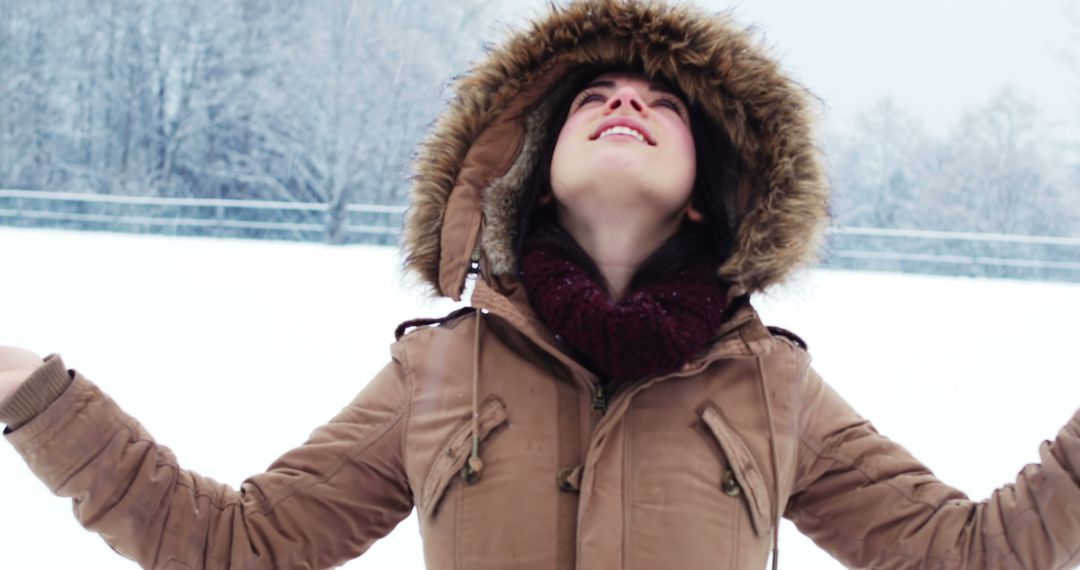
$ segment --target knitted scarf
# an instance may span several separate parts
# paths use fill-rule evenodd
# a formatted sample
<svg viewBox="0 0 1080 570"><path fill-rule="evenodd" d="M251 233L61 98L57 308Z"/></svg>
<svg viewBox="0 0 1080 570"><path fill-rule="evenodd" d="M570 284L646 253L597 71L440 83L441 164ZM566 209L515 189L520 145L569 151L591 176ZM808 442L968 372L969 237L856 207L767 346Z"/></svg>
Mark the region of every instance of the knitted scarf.
<svg viewBox="0 0 1080 570"><path fill-rule="evenodd" d="M528 245L521 259L521 275L530 301L540 320L560 339L579 355L587 367L597 374L609 395L626 382L677 369L708 347L713 336L725 318L725 287L715 275L715 265L700 263L673 274L662 281L631 291L617 302L610 299L604 286L591 279L585 269L569 260L550 244Z"/></svg>

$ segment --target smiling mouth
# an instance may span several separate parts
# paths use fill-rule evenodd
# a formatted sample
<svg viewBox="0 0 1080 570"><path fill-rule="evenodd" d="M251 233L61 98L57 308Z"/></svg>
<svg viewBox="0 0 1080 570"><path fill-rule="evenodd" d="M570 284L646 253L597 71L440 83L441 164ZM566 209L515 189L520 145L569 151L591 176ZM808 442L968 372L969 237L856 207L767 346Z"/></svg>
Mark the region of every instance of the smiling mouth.
<svg viewBox="0 0 1080 570"><path fill-rule="evenodd" d="M629 127L623 126L616 126L604 130L592 140L599 140L616 135L622 135L636 140L641 143L651 145L644 135L638 131Z"/></svg>
<svg viewBox="0 0 1080 570"><path fill-rule="evenodd" d="M619 135L650 146L655 146L656 142L652 138L647 128L639 124L635 120L626 118L616 117L604 121L589 139L594 141L612 136Z"/></svg>

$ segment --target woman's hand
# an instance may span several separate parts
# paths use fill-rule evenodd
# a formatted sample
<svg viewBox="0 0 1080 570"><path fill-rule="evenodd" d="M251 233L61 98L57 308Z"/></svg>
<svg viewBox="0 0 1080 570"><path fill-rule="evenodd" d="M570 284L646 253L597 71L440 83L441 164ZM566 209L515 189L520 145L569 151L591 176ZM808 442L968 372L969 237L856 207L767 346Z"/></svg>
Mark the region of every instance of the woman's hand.
<svg viewBox="0 0 1080 570"><path fill-rule="evenodd" d="M28 350L16 347L0 346L0 403L7 400L43 362L43 358Z"/></svg>

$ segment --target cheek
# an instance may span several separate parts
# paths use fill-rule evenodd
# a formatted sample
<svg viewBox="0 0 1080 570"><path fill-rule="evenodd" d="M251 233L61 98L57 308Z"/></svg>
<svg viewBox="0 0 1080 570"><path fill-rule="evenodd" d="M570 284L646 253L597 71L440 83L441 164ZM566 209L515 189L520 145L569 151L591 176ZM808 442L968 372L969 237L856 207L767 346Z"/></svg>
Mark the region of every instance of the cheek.
<svg viewBox="0 0 1080 570"><path fill-rule="evenodd" d="M696 148L692 134L688 128L683 128L678 130L672 139L673 163L681 165L680 172L684 178L688 178L687 184L692 186L696 172Z"/></svg>
<svg viewBox="0 0 1080 570"><path fill-rule="evenodd" d="M563 125L556 140L551 165L550 177L553 187L566 174L574 168L576 158L581 156L579 150L584 141L579 133L580 129L579 124L583 122L579 115L571 115Z"/></svg>
<svg viewBox="0 0 1080 570"><path fill-rule="evenodd" d="M558 154L561 148L565 154L568 148L581 144L580 140L582 136L579 132L582 128L582 124L585 120L580 112L569 116L564 123L561 128L555 144L555 152Z"/></svg>

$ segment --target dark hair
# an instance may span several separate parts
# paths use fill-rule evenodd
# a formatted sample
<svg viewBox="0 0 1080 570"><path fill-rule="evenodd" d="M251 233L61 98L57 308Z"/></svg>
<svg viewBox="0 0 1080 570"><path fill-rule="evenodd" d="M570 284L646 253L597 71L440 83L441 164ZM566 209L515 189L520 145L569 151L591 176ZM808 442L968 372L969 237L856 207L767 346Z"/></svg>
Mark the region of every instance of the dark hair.
<svg viewBox="0 0 1080 570"><path fill-rule="evenodd" d="M726 130L710 121L698 103L690 101L676 87L676 91L687 104L696 157L697 170L691 196L691 204L702 213L704 218L701 223L684 222L678 231L643 262L629 283L629 291L657 282L666 276L700 262L713 262L717 266L730 255L735 233L725 199L736 192L741 170L737 153ZM515 251L519 262L526 244L548 244L556 247L571 261L584 268L593 280L607 284L595 262L556 219L554 205L545 206L538 203L540 198L551 191L550 169L560 127L567 119L574 98L593 78L602 73L616 71L642 72L631 68L621 67L591 67L574 74L570 88L556 104L551 123L540 150L541 154L535 167L526 180L519 215ZM674 88L674 83L662 78L651 78L663 80Z"/></svg>

